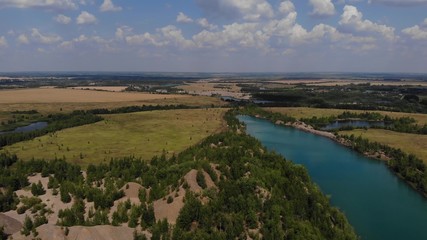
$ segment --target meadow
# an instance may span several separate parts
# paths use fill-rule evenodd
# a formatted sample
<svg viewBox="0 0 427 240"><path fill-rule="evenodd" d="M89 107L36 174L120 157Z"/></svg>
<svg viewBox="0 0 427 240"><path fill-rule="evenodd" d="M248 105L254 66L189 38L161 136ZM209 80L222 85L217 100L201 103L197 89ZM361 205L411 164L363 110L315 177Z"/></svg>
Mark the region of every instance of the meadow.
<svg viewBox="0 0 427 240"><path fill-rule="evenodd" d="M199 142L206 137L225 128L223 116L226 109L197 109L195 110L175 110L142 112L126 114L104 115L105 120L97 123L68 129L40 137L30 141L22 142L6 147L2 151L17 154L19 158L26 160L34 158L43 159L65 158L70 162L85 166L91 163L97 164L114 158L125 157L131 155L149 160L154 156L160 155L164 152L169 156L179 152Z"/></svg>
<svg viewBox="0 0 427 240"><path fill-rule="evenodd" d="M176 105L182 104L192 106L209 106L213 104L217 106L226 104L217 98L197 96L170 94L156 94L128 92L112 92L89 90L66 89L50 88L37 88L33 89L5 90L0 90L0 115L6 121L8 118L5 113L13 111L37 110L41 113L69 112L75 110L86 110L98 108L106 108L110 109L128 106L157 105L167 105L171 104Z"/></svg>
<svg viewBox="0 0 427 240"><path fill-rule="evenodd" d="M305 118L311 118L315 116L318 117L329 117L329 116L342 114L345 111L353 112L357 113L370 112L377 112L384 115L387 115L393 118L408 117L414 118L418 124L422 125L427 124L427 114L410 113L396 112L378 111L362 110L357 110L335 109L311 108L303 107L296 107L284 108L279 107L275 108L265 108L265 110L289 115L298 119Z"/></svg>
<svg viewBox="0 0 427 240"><path fill-rule="evenodd" d="M362 129L356 129L351 131L340 131L339 134L348 135L354 134L356 137L360 136L374 142L376 142L387 145L394 148L400 149L407 153L414 154L426 163L427 163L427 135L423 135L403 133L379 129L370 129L366 130Z"/></svg>

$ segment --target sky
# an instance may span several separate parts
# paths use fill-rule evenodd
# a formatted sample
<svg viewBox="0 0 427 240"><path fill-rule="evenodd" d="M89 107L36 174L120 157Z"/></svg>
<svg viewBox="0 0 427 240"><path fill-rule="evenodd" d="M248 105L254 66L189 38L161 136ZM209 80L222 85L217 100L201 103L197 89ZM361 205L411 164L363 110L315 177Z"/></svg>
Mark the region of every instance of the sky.
<svg viewBox="0 0 427 240"><path fill-rule="evenodd" d="M275 0L85 0L0 0L0 72L29 71L117 71L184 72L405 72L427 73L427 0L295 0L291 1Z"/></svg>

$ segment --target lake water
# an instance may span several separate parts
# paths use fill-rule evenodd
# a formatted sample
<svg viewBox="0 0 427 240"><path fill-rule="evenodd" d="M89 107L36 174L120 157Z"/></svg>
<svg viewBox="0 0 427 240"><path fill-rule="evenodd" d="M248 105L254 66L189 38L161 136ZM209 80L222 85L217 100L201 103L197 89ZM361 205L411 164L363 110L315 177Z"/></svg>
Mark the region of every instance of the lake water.
<svg viewBox="0 0 427 240"><path fill-rule="evenodd" d="M49 124L46 122L35 122L37 123L33 123L26 126L16 128L15 130L11 131L0 132L0 134L15 133L28 132L45 128Z"/></svg>
<svg viewBox="0 0 427 240"><path fill-rule="evenodd" d="M349 127L349 126L357 128L372 127L376 126L377 127L384 127L386 123L382 122L376 121L371 121L353 120L347 120L343 121L336 121L322 128L322 130L330 130L339 129L343 127Z"/></svg>
<svg viewBox="0 0 427 240"><path fill-rule="evenodd" d="M275 125L268 121L246 116L239 116L239 120L244 122L247 126L247 133L255 137L263 143L268 149L276 151L295 163L304 165L308 170L312 180L318 184L324 193L331 196L331 204L341 209L346 215L358 234L365 240L402 240L406 239L417 240L427 240L427 200L394 175L382 162L369 159L329 139L292 128Z"/></svg>

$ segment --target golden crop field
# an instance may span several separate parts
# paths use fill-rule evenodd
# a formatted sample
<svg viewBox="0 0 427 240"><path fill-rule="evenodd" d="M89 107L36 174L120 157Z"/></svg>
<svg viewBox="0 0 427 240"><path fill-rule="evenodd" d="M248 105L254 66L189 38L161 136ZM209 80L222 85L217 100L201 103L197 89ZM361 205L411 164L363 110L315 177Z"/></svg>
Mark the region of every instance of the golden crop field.
<svg viewBox="0 0 427 240"><path fill-rule="evenodd" d="M170 94L157 94L141 93L119 92L94 91L88 90L65 89L51 88L37 88L34 89L4 90L0 91L0 113L13 111L36 110L42 113L50 113L63 111L67 112L75 110L85 110L99 108L106 108L110 109L127 106L158 105L175 105L182 104L192 106L208 106L212 105L219 106L227 104L218 98L203 96L197 96ZM9 119L8 115L3 114L3 120Z"/></svg>

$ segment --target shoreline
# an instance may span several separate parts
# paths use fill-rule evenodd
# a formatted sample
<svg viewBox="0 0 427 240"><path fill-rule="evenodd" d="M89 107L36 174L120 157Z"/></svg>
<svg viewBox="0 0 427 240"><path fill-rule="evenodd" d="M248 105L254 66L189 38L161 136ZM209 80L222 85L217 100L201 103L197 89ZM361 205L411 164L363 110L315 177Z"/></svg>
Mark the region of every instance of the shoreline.
<svg viewBox="0 0 427 240"><path fill-rule="evenodd" d="M343 138L337 138L337 136L332 133L326 131L316 130L312 126L300 121L294 122L289 122L285 123L282 121L277 121L273 124L282 125L295 128L300 130L320 136L328 138L343 146L344 146L354 151L356 151L352 147L351 141ZM357 152L370 159L377 161L381 161L385 163L391 159L391 157L386 155L383 151L379 152L371 153L367 152L361 153L357 151ZM417 189L415 184L406 180L402 175L392 170L387 163L387 167L391 172L417 192L421 194L425 198L427 199L427 194Z"/></svg>

